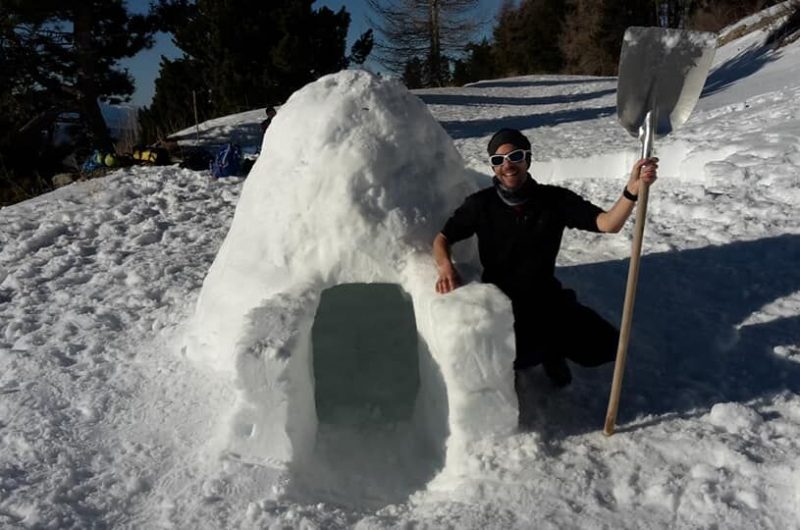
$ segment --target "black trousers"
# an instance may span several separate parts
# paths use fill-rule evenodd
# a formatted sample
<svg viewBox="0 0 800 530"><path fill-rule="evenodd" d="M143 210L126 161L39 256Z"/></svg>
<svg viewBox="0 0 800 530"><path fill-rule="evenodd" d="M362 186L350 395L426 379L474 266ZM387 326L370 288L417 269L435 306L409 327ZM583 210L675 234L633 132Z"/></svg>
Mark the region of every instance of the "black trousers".
<svg viewBox="0 0 800 530"><path fill-rule="evenodd" d="M589 308L578 303L574 292L570 290L563 290L544 303L529 293L510 296L515 320L514 326L517 352L514 368L518 370L537 365L549 359L558 358L565 358L587 367L598 366L615 360L619 337L618 329Z"/></svg>

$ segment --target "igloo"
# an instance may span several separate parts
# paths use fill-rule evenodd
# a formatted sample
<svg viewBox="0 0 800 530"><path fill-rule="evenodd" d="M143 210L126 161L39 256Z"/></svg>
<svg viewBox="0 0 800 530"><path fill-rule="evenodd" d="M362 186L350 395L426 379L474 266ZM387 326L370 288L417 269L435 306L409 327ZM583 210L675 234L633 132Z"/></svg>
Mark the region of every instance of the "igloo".
<svg viewBox="0 0 800 530"><path fill-rule="evenodd" d="M224 432L224 450L246 461L273 466L291 465L311 457L321 425L362 398L373 401L366 420L406 421L415 437L442 453L440 476L460 471L474 443L486 437L506 435L516 428L518 411L512 372L514 349L510 301L494 286L473 282L445 296L434 293L436 273L430 251L432 240L448 216L476 186L452 142L421 101L397 82L362 71L345 71L324 77L296 92L281 108L265 136L261 154L244 184L230 229L205 280L186 339L185 355L230 380L238 395ZM358 381L352 379L366 364L383 364ZM475 253L469 250L460 260L474 263ZM373 305L357 313L357 306Z"/></svg>

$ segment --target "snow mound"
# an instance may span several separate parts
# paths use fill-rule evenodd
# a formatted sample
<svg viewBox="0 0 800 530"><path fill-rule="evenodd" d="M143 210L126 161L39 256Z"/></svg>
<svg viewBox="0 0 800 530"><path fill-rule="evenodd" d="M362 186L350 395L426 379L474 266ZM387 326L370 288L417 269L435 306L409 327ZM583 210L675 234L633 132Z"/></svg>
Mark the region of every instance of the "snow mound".
<svg viewBox="0 0 800 530"><path fill-rule="evenodd" d="M753 409L745 405L738 403L719 403L714 405L708 415L708 419L711 424L727 431L732 434L740 434L746 432L752 431L763 423L763 418Z"/></svg>
<svg viewBox="0 0 800 530"><path fill-rule="evenodd" d="M369 297L369 285L395 286L411 303L406 311L398 301L390 312L413 312L409 359L419 377L402 377L409 381L400 391L411 404L391 404L393 396L382 396L374 412L411 410L411 418L393 417L387 421L407 421L414 436L443 455L443 466L456 474L470 443L489 435L505 435L517 426L517 402L512 386L513 341L511 307L507 299L494 286L474 284L442 297L434 293L435 270L430 255L431 242L445 218L475 188L453 143L422 102L396 82L359 71L345 71L319 79L292 95L265 134L261 155L247 179L228 234L206 278L185 344L187 356L231 379L239 394L230 425L225 427L226 450L246 460L275 465L302 462L312 458L319 425L318 408L341 417L330 402L320 403L314 382L324 380L325 388L337 388L329 398L341 404L379 393L378 387L359 394L354 373L370 362L405 362L381 357L381 350L391 351L396 345L377 346L374 339L387 336L386 323L359 327L351 319L365 319L347 308L364 304L344 302L320 315L320 299L330 294L333 299ZM322 346L341 350L341 362L328 350L318 364L315 360ZM326 374L314 373L315 367L325 366Z"/></svg>

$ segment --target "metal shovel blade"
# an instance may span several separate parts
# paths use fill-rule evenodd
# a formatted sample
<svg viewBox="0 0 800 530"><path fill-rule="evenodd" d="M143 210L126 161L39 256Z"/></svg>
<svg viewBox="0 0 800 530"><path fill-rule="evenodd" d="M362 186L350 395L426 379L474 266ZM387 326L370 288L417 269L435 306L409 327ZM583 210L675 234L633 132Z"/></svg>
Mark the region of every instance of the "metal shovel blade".
<svg viewBox="0 0 800 530"><path fill-rule="evenodd" d="M704 84L715 53L717 38L713 33L653 27L631 27L626 30L620 57L618 82L617 103L618 119L631 135L638 136L648 110L654 112L655 122L654 134L658 137L665 136L687 120L696 104Z"/></svg>

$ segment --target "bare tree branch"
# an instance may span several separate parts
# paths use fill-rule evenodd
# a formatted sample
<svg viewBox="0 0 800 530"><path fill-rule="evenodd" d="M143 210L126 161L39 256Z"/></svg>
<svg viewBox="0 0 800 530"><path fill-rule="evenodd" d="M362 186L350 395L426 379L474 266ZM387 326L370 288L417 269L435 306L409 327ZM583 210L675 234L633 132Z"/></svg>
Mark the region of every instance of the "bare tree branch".
<svg viewBox="0 0 800 530"><path fill-rule="evenodd" d="M462 54L464 47L472 38L481 25L481 21L475 19L474 12L479 5L479 0L366 0L373 16L368 16L368 21L380 37L375 46L377 59L390 70L399 74L404 72L410 63L422 61L423 85L428 86L444 86L450 78L450 60Z"/></svg>

